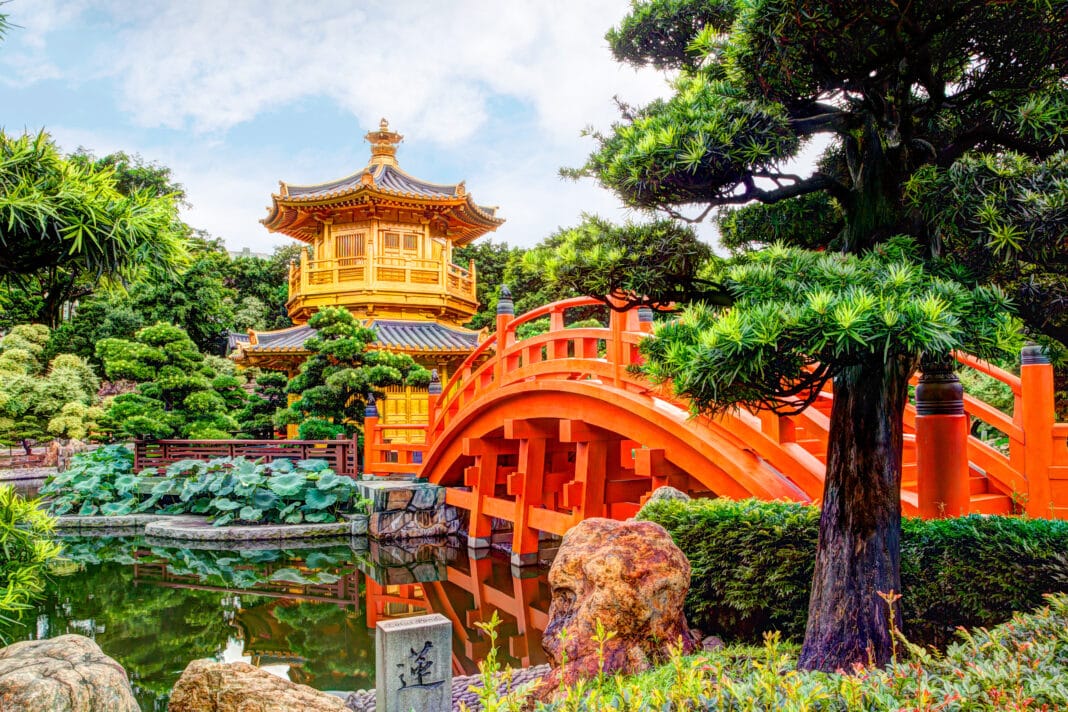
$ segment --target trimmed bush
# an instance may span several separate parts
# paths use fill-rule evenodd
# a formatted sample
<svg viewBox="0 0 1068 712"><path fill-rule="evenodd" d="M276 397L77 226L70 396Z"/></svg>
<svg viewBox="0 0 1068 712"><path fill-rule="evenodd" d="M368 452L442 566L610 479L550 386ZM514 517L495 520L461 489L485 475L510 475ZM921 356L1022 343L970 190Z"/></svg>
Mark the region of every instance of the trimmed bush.
<svg viewBox="0 0 1068 712"><path fill-rule="evenodd" d="M689 559L694 573L685 609L690 623L702 631L732 640L758 642L765 632L778 630L789 640L800 640L804 633L818 531L818 508L799 504L716 499L686 501L654 501L638 515L664 526ZM1009 619L1015 611L1032 609L1041 603L1043 593L1068 591L1068 522L1009 517L973 516L941 520L903 519L902 544L902 607L906 634L918 642L945 647L958 627L992 626Z"/></svg>

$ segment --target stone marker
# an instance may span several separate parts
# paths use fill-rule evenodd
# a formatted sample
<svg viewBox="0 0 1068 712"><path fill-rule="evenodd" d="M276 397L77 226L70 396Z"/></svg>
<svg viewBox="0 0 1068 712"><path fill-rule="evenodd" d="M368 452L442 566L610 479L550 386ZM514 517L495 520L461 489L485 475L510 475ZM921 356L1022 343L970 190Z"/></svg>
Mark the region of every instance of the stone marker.
<svg viewBox="0 0 1068 712"><path fill-rule="evenodd" d="M451 681L452 623L440 613L378 622L376 629L376 712L448 712L451 708Z"/></svg>

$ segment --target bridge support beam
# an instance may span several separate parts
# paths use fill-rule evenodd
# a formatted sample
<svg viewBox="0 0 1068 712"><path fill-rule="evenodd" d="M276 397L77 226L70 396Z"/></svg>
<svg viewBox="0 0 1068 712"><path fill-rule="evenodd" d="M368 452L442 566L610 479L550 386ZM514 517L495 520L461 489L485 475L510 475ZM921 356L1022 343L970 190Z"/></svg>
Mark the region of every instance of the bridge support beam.
<svg viewBox="0 0 1068 712"><path fill-rule="evenodd" d="M545 479L547 443L554 433L554 427L527 420L507 419L504 425L505 438L519 441L518 469L508 477L508 494L515 496L515 512L513 520L513 533L511 563L515 566L537 565L538 559L539 531L530 526L530 508L542 506Z"/></svg>
<svg viewBox="0 0 1068 712"><path fill-rule="evenodd" d="M464 483L472 488L472 492L468 534L468 549L487 549L491 546L492 536L492 517L485 512L486 500L494 496L496 483L498 456L506 450L500 440L465 438L463 442L463 455L474 457L475 463L464 470Z"/></svg>

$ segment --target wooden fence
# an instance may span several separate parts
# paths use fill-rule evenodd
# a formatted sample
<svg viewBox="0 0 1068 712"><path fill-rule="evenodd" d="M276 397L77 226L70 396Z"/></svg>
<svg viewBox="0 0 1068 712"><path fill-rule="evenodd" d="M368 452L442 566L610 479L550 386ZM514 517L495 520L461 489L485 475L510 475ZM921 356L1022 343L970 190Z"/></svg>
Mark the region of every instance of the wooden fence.
<svg viewBox="0 0 1068 712"><path fill-rule="evenodd" d="M147 467L165 468L175 462L188 459L201 460L240 456L266 462L283 459L295 461L309 459L325 460L336 473L355 477L358 471L357 448L354 440L176 440L135 441L135 459L134 468L138 472Z"/></svg>

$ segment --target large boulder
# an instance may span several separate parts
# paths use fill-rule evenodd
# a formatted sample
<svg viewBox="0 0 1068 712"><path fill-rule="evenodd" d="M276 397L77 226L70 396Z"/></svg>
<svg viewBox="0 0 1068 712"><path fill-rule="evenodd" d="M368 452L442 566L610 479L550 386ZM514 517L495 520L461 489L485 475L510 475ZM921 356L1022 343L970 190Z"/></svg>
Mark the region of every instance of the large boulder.
<svg viewBox="0 0 1068 712"><path fill-rule="evenodd" d="M614 672L633 673L643 671L670 654L672 648L681 645L683 652L692 652L699 646L687 626L682 607L690 582L690 563L660 525L644 521L618 521L596 518L583 521L566 533L549 573L552 598L542 643L553 670L539 688L538 696L546 700L561 684ZM600 643L596 640L598 623L605 632L615 636Z"/></svg>
<svg viewBox="0 0 1068 712"><path fill-rule="evenodd" d="M94 640L78 635L64 635L55 638L15 643L0 650L0 710L15 712L140 712L124 669L116 661L104 654Z"/></svg>
<svg viewBox="0 0 1068 712"><path fill-rule="evenodd" d="M221 663L201 658L188 664L172 691L168 708L169 712L349 712L341 699L307 686L294 683L271 674L247 663Z"/></svg>

